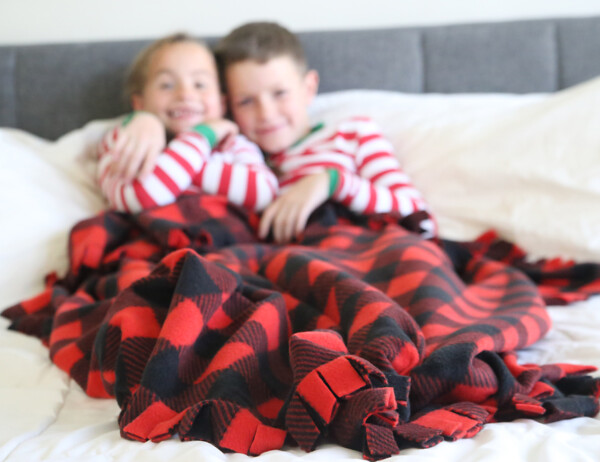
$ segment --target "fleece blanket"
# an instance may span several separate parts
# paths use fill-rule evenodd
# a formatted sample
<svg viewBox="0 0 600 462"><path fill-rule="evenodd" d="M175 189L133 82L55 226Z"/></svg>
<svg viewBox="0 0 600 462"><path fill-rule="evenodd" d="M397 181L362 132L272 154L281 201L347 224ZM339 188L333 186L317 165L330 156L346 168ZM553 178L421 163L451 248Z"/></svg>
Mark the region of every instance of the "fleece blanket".
<svg viewBox="0 0 600 462"><path fill-rule="evenodd" d="M489 234L474 243L429 242L409 230L421 217L409 217L401 221L389 216L358 219L328 204L316 213L298 243L283 246L257 241L255 234L258 219L216 197L189 194L170 205L130 216L109 211L76 225L70 235L70 270L62 280L49 275L45 292L4 311L14 329L39 337L48 345L52 361L71 376L92 397L116 398L121 408L119 423L124 438L159 441L176 435L183 440L206 440L223 449L252 455L294 444L308 451L327 441L359 450L369 459L384 458L406 447L428 447L443 441L473 436L488 422L526 417L550 421L598 413L599 380L586 375L594 368L562 364L545 365L517 364L515 351L540 339L551 327L543 298L566 302L599 291L599 267L552 262L528 263L520 251Z"/></svg>

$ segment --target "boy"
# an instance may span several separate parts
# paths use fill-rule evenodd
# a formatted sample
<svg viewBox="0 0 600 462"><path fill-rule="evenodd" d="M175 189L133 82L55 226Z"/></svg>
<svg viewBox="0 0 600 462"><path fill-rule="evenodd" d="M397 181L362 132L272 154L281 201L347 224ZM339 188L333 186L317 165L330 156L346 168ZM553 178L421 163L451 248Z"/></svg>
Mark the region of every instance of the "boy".
<svg viewBox="0 0 600 462"><path fill-rule="evenodd" d="M99 146L98 178L101 188L111 207L121 211L132 212L173 202L183 191L198 189L208 193L226 196L230 202L255 210L261 210L272 201L277 191L277 179L266 165L259 149L238 133L237 125L223 118L225 101L221 95L216 65L212 54L205 45L184 34L177 34L154 42L137 56L128 77L127 89L134 111L121 125L109 131ZM154 157L165 145L165 133L171 140L165 149ZM141 173L137 179L133 177L142 160Z"/></svg>
<svg viewBox="0 0 600 462"><path fill-rule="evenodd" d="M303 231L311 213L328 199L342 203L355 213L364 214L398 212L403 216L427 209L426 205L420 193L414 188L394 157L391 144L384 138L375 124L367 118L351 118L335 126L311 125L308 114L308 108L318 89L318 73L308 69L303 49L297 37L283 27L273 23L250 23L235 29L219 42L216 53L233 118L242 133L261 148L278 177L282 194L264 211L259 227L259 236L265 238L272 227L275 242L287 242ZM419 223L423 237L435 236L435 225L429 217Z"/></svg>

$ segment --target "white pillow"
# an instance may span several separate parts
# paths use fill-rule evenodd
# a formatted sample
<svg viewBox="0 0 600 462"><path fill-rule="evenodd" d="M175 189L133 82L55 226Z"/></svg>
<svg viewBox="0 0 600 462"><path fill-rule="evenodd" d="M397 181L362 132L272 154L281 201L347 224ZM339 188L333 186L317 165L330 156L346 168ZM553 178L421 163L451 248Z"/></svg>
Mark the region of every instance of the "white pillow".
<svg viewBox="0 0 600 462"><path fill-rule="evenodd" d="M94 182L95 162L90 153L112 121L99 121L88 125L61 138L55 142L50 142L19 130L11 129L0 129L0 220L0 309L36 294L43 288L43 278L49 271L56 271L62 276L67 268L67 240L69 230L75 223L96 213L105 207L103 199Z"/></svg>
<svg viewBox="0 0 600 462"><path fill-rule="evenodd" d="M351 114L367 115L377 121L395 146L396 153L417 187L423 192L438 220L442 237L461 240L474 238L488 229L495 229L505 238L520 245L534 258L559 256L584 261L600 261L600 103L600 78L551 95L469 94L442 95L436 94L418 95L373 91L351 91L318 95L312 108L313 119L332 122Z"/></svg>

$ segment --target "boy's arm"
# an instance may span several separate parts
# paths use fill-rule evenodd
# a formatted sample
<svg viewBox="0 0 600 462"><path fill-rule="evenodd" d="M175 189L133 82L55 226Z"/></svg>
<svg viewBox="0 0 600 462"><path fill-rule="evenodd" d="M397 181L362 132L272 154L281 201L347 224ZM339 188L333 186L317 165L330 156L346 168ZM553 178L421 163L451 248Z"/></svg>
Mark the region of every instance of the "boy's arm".
<svg viewBox="0 0 600 462"><path fill-rule="evenodd" d="M152 207L171 203L185 190L191 185L193 179L203 167L211 152L212 147L216 144L219 138L224 138L229 130L233 130L232 124L228 121L219 121L206 125L195 127L195 131L181 133L168 144L158 157L156 165L151 173L142 179L135 179L131 181L125 181L112 175L110 169L114 161L112 147L118 138L121 127L117 127L109 132L102 141L99 147L99 163L97 172L99 184L112 209L133 213Z"/></svg>
<svg viewBox="0 0 600 462"><path fill-rule="evenodd" d="M276 176L266 164L263 155L257 146L242 136L237 136L230 140L228 150L220 155L217 151L209 158L198 176L192 182L206 193L226 196L229 202L254 211L261 211L271 203L277 195L278 183Z"/></svg>
<svg viewBox="0 0 600 462"><path fill-rule="evenodd" d="M292 185L270 205L265 210L259 223L258 236L263 239L267 237L270 229L272 229L275 242L280 243L287 243L304 231L308 219L314 210L327 200L330 195L331 175L327 170L305 176Z"/></svg>
<svg viewBox="0 0 600 462"><path fill-rule="evenodd" d="M420 211L428 211L428 206L420 192L415 188L407 174L402 170L397 159L393 153L393 148L391 144L381 133L376 125L370 121L360 122L358 136L358 148L356 158L357 174L340 170L336 187L331 198L345 205L352 211L359 214L387 213L394 212L404 217ZM434 222L423 224L429 237L436 235L437 231Z"/></svg>

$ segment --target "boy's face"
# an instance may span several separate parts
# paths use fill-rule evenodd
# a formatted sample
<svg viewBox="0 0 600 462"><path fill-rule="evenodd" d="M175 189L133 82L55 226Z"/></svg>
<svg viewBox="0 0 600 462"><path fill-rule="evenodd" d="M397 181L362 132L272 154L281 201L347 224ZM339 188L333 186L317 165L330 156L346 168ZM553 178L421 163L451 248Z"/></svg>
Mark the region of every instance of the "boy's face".
<svg viewBox="0 0 600 462"><path fill-rule="evenodd" d="M166 45L157 50L151 58L148 66L146 80L142 93L131 97L134 110L144 110L157 115L170 133L177 134L205 121L221 118L224 112L224 106L220 92L216 67L212 54L200 44L193 42L182 42Z"/></svg>
<svg viewBox="0 0 600 462"><path fill-rule="evenodd" d="M281 56L272 59L263 64L249 60L236 63L227 68L225 74L230 105L232 114L242 133L267 153L274 153L287 149L303 136L309 132L310 126L308 114L308 107L316 93L318 85L318 74L314 71L303 74L293 60L287 56Z"/></svg>

